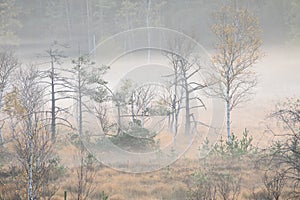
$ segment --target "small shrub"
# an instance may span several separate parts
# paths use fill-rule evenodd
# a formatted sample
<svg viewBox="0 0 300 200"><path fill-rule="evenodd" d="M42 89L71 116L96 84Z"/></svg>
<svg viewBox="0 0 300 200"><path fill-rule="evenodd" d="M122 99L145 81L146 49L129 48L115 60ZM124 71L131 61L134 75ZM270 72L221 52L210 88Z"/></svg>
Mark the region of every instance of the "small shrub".
<svg viewBox="0 0 300 200"><path fill-rule="evenodd" d="M147 152L147 151L155 149L157 145L154 139L154 134L153 134L148 130L139 126L133 126L132 129L127 132L125 132L116 136L111 137L110 140L116 145L123 149L128 151L141 152Z"/></svg>
<svg viewBox="0 0 300 200"><path fill-rule="evenodd" d="M257 148L252 145L253 137L251 136L249 136L249 132L246 128L243 133L243 136L241 140L239 140L233 133L232 136L232 142L224 141L222 137L221 138L219 142L213 147L213 151L212 152L217 155L233 157L240 157L245 155L254 154L257 152Z"/></svg>

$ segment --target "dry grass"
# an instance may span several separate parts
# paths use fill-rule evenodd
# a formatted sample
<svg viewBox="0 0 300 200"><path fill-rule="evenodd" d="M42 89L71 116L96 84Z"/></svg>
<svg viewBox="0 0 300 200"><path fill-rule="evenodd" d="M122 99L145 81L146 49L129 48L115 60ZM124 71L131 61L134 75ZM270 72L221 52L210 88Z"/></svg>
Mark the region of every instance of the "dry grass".
<svg viewBox="0 0 300 200"><path fill-rule="evenodd" d="M109 194L111 200L120 200L124 199L137 200L143 199L144 200L181 200L185 199L193 180L193 174L202 166L203 161L188 159L190 158L183 158L174 163L173 165L154 172L138 174L132 174L121 172L105 167L104 167L98 172L96 181L97 187L96 191L98 192L105 191L105 193ZM238 164L230 166L221 160L212 160L209 164L219 166L219 170L235 170ZM256 181L248 175L253 173L253 170L250 165L243 163L248 169L242 172L245 179L244 185L254 184ZM57 197L63 197L63 192L67 185L74 183L74 177L71 176L62 183L65 186L57 193ZM246 194L251 190L246 187L245 186L242 192ZM245 177L249 178L249 181Z"/></svg>
<svg viewBox="0 0 300 200"><path fill-rule="evenodd" d="M197 170L211 168L220 172L224 171L225 172L232 171L238 176L242 177L242 184L240 199L246 199L246 197L250 195L254 187L256 188L262 186L261 178L263 174L263 172L256 169L252 160L248 158L239 160L240 159L230 160L215 158L207 158L206 161L197 159L197 150L199 142L195 141L195 145L191 147L191 151L186 154L173 164L169 166L153 172L137 174L124 173L104 166L101 166L97 174L95 182L96 186L95 194L96 192L98 197L102 191L109 195L110 200L180 200L186 199L186 196L193 184L193 180L194 174ZM62 142L55 148L61 159L63 165L67 167L67 171L60 183L60 189L52 200L62 200L63 198L64 191L68 191L68 200L74 199L69 192L70 186L75 186L76 182L76 168L78 165L76 158L78 151L76 147L69 142Z"/></svg>

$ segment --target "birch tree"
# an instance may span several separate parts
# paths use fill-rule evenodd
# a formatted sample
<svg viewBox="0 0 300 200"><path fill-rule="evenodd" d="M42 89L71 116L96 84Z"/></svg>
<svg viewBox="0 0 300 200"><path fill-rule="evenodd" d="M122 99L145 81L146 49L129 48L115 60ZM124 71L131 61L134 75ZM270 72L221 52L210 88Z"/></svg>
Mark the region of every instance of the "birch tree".
<svg viewBox="0 0 300 200"><path fill-rule="evenodd" d="M53 183L51 180L58 179L59 176L54 176L59 173L53 171L58 163L58 161L53 154L50 133L47 128L48 122L43 109L44 101L44 87L40 85L40 72L30 65L27 70L21 69L17 74L17 80L14 91L15 102L7 102L6 108L6 112L13 113L18 120L18 126L15 130L15 144L14 148L16 152L17 158L21 166L21 174L20 180L25 183L23 189L26 188L27 194L27 199L31 200L43 198L51 198L58 189L58 185Z"/></svg>
<svg viewBox="0 0 300 200"><path fill-rule="evenodd" d="M219 83L210 88L210 95L221 99L226 103L227 123L227 133L228 141L231 142L231 111L239 105L245 102L249 101L254 87L256 86L257 82L254 70L254 65L263 55L260 50L263 41L260 38L261 29L257 18L247 10L242 8L234 9L228 6L223 8L214 14L215 23L212 27L212 30L216 37L215 43L214 44L215 52L212 57L212 61L214 72L212 76L213 81Z"/></svg>
<svg viewBox="0 0 300 200"><path fill-rule="evenodd" d="M18 60L17 59L11 51L1 51L0 54L0 111L2 108L2 101L5 90L7 88L10 76L11 76L13 71L17 68L18 64ZM4 141L3 135L2 132L2 128L3 124L1 124L0 127L0 142L3 143Z"/></svg>

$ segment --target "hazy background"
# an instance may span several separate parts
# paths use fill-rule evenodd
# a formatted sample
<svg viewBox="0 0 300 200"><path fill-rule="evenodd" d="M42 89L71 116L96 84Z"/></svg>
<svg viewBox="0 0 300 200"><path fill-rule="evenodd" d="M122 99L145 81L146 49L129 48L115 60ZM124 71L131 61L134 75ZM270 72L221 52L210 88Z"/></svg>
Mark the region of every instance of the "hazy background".
<svg viewBox="0 0 300 200"><path fill-rule="evenodd" d="M254 0L231 1L221 0L150 0L133 0L11 0L9 1L1 1L0 6L2 24L0 28L1 33L0 44L13 46L23 63L36 62L38 54L43 54L52 42L56 41L69 47L64 50L66 55L72 58L82 54L87 54L93 50L95 46L111 36L120 32L141 27L161 27L173 29L184 33L193 38L202 45L209 53L213 53L214 36L210 29L213 22L212 13L222 5L232 1L233 6L246 7L257 16L263 29L262 38L264 43L263 48L265 56L256 66L259 83L252 101L233 111L233 130L238 132L242 129L248 128L254 132L260 132L264 129L265 117L274 107L277 102L287 97L299 97L300 91L299 81L300 75L300 0L272 0L268 1Z"/></svg>

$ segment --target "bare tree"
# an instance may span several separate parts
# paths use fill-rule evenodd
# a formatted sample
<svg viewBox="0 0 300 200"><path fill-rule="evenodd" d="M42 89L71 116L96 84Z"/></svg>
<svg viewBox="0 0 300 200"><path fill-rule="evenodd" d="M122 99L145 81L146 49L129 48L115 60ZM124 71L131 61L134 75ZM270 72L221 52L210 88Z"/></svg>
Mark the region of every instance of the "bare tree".
<svg viewBox="0 0 300 200"><path fill-rule="evenodd" d="M174 52L166 52L166 55L169 60L174 72L171 76L174 80L171 80L171 86L174 87L174 94L172 100L172 112L174 112L175 120L175 131L178 121L178 116L181 109L184 108L185 110L185 131L188 135L190 133L191 125L191 119L193 116L193 109L205 106L201 98L195 95L196 92L205 88L210 85L204 80L195 80L195 76L199 73L202 67L200 64L200 60L197 56L192 54L193 47L189 44L186 44L185 40L181 41L175 41ZM182 106L181 104L184 99L185 106ZM191 101L195 102L193 106Z"/></svg>
<svg viewBox="0 0 300 200"><path fill-rule="evenodd" d="M99 166L96 160L91 153L86 150L82 141L81 138L78 138L78 153L74 158L75 162L79 164L76 166L75 175L74 173L75 181L76 185L70 185L66 188L71 192L72 199L83 200L93 199L95 193L96 185L97 187L96 181L96 177L98 169L99 171Z"/></svg>
<svg viewBox="0 0 300 200"><path fill-rule="evenodd" d="M77 174L77 199L80 200L85 200L90 199L92 195L96 188L95 180L97 171L97 167L95 159L91 154L86 151L82 149L79 156L80 160L80 165L76 172Z"/></svg>
<svg viewBox="0 0 300 200"><path fill-rule="evenodd" d="M211 86L210 95L220 98L225 101L226 105L227 121L227 131L228 141L231 142L231 111L240 104L249 100L250 95L257 83L255 73L253 70L253 66L262 56L260 49L262 42L259 36L261 29L258 22L258 19L245 9L240 8L236 9L226 6L214 14L215 24L211 27L216 37L216 41L214 47L216 51L213 55L212 62L214 69L212 76L213 81L219 83L212 87Z"/></svg>
<svg viewBox="0 0 300 200"><path fill-rule="evenodd" d="M105 135L108 134L110 127L111 127L110 122L108 116L108 109L106 105L100 104L94 108L96 113L96 115L100 123L102 130Z"/></svg>
<svg viewBox="0 0 300 200"><path fill-rule="evenodd" d="M265 187L265 192L267 195L268 199L270 199L279 200L282 194L284 188L286 184L286 179L284 170L283 172L282 172L275 170L275 172L269 171L265 172L264 176L263 177L263 183Z"/></svg>
<svg viewBox="0 0 300 200"><path fill-rule="evenodd" d="M239 196L241 188L241 177L236 177L236 175L229 173L219 173L217 172L215 176L216 185L217 187L217 191L221 199L226 200L237 200Z"/></svg>
<svg viewBox="0 0 300 200"><path fill-rule="evenodd" d="M172 93L169 99L170 101L171 112L170 113L171 119L170 126L172 127L172 131L174 128L174 140L176 136L178 131L178 121L179 113L181 109L182 105L181 105L183 97L183 90L180 86L179 88L180 70L180 66L178 61L178 57L180 57L175 53L166 53L167 58L169 59L170 63L172 66L174 73L171 75L172 79L170 82L170 87L173 87Z"/></svg>
<svg viewBox="0 0 300 200"><path fill-rule="evenodd" d="M12 73L17 67L19 65L17 59L11 51L7 51L3 50L0 53L0 111L2 108L2 102L4 93L6 88L7 88L9 79ZM0 125L0 142L3 143L4 141L2 130L3 125L4 124ZM0 123L5 123L3 122L2 122Z"/></svg>
<svg viewBox="0 0 300 200"><path fill-rule="evenodd" d="M61 65L61 59L66 57L63 52L63 51L58 48L66 46L60 45L56 42L54 42L46 52L45 58L49 59L49 63L50 65L48 69L44 71L44 74L42 75L43 81L46 85L50 87L50 93L51 99L50 97L51 107L51 137L53 142L57 141L56 140L57 124L63 125L63 126L67 127L72 128L71 124L65 117L61 117L61 114L69 114L67 110L69 109L67 108L62 108L57 105L57 102L61 100L69 98L66 96L62 96L67 90L68 92L68 88L64 88L64 81L66 78L61 75L62 70L64 69L60 69L56 66ZM59 122L56 121L58 120Z"/></svg>
<svg viewBox="0 0 300 200"><path fill-rule="evenodd" d="M154 100L155 96L155 92L156 88L155 85L150 85L152 84L148 85L144 85L137 88L136 88L132 94L131 99L131 112L133 115L134 120L133 123L136 123L139 115L140 117L141 115L141 127L144 128L145 123L145 119L148 114L149 114L151 103Z"/></svg>
<svg viewBox="0 0 300 200"><path fill-rule="evenodd" d="M282 128L282 133L277 134L271 130L274 135L280 137L284 136L285 140L284 141L280 140L276 142L272 149L271 154L271 164L276 167L280 166L281 168L285 170L285 178L289 180L292 184L294 189L293 194L295 199L300 197L300 194L298 189L300 184L300 130L300 100L292 98L285 102L278 105L275 112L274 112L269 116L278 120L278 126Z"/></svg>
<svg viewBox="0 0 300 200"><path fill-rule="evenodd" d="M50 138L50 134L47 129L48 121L43 110L44 100L44 88L40 84L40 72L30 65L28 70L22 69L18 72L15 92L16 102L18 109L14 108L13 107L15 116L19 120L15 135L15 148L18 159L21 165L21 180L26 180L27 196L29 200L38 199L43 197L49 199L54 195L58 188L58 184L52 184L50 180L53 180L52 173L57 161L52 151L52 143ZM10 110L8 106L6 110Z"/></svg>
<svg viewBox="0 0 300 200"><path fill-rule="evenodd" d="M120 88L120 89L115 92L111 92L112 98L113 103L114 101L117 108L117 132L118 136L122 132L121 127L123 126L121 118L122 113L122 109L132 102L132 98L129 99L130 93L131 95L132 84L133 84L131 80L124 80ZM133 114L132 115L133 117Z"/></svg>

